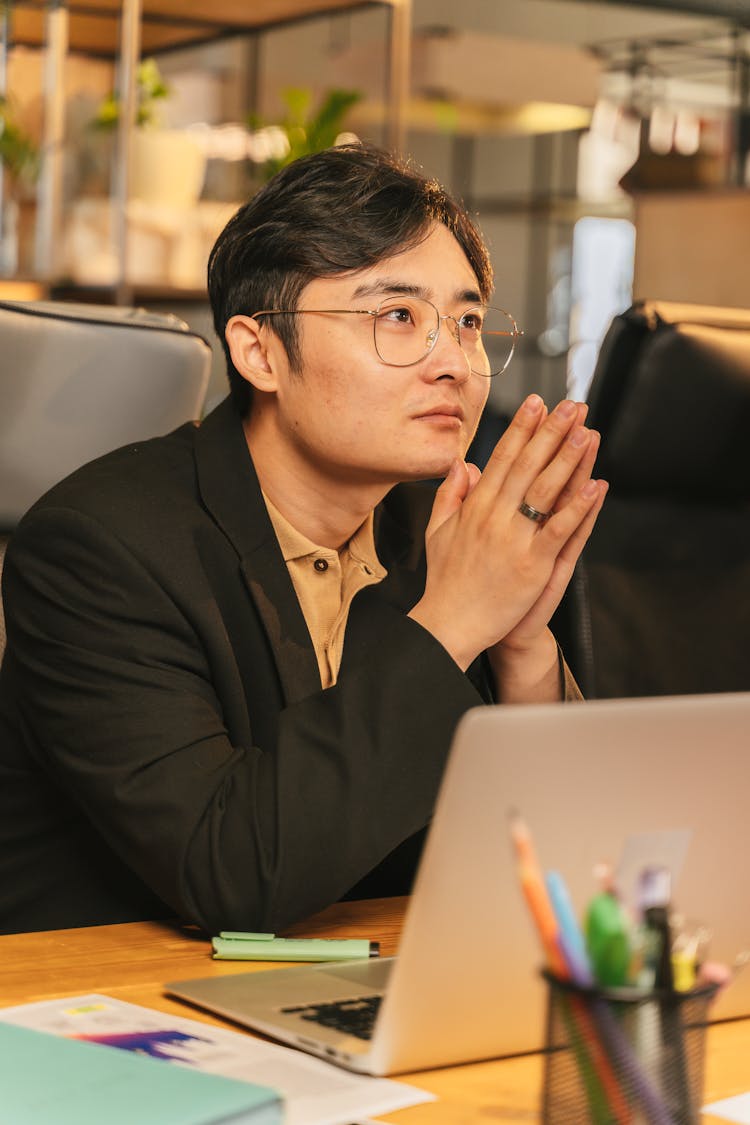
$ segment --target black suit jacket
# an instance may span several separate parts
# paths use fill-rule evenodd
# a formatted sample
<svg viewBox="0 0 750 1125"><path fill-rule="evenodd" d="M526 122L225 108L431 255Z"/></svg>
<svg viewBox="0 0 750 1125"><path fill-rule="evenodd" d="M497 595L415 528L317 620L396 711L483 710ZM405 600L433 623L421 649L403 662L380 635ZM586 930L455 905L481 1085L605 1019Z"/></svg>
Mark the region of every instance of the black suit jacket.
<svg viewBox="0 0 750 1125"><path fill-rule="evenodd" d="M24 518L8 548L4 576L8 647L0 676L0 931L58 927L176 914L213 932L230 928L273 931L343 896L362 879L369 893L406 892L416 849L411 844L430 817L454 727L465 710L491 699L481 660L465 676L434 638L406 615L424 587L423 536L433 497L429 485L398 486L376 512L376 545L389 577L357 594L351 607L338 683L323 692L309 634L267 514L238 416L227 399L198 427L187 425L170 435L121 449L86 466L50 491Z"/></svg>

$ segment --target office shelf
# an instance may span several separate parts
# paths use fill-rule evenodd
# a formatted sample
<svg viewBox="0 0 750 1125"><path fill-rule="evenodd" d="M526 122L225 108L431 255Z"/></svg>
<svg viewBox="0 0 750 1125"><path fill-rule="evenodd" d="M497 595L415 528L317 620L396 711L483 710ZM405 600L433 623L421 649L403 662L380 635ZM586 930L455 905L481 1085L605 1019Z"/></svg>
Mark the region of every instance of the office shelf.
<svg viewBox="0 0 750 1125"><path fill-rule="evenodd" d="M129 303L133 293L126 281L128 175L131 157L130 135L136 118L136 72L138 59L144 54L208 43L243 33L256 33L294 21L374 7L389 11L386 118L386 143L396 151L404 146L404 102L408 88L411 23L411 0L213 0L209 6L201 0L72 0L67 4L35 0L9 1L0 16L8 32L0 49L0 77L3 72L3 52L9 44L43 47L45 55L43 165L37 193L37 271L41 279L51 284L57 280L56 248L61 245L64 130L63 94L65 58L71 52L113 59L118 69L121 112L116 135L112 195L115 211L115 238L120 276L115 286L119 303Z"/></svg>
<svg viewBox="0 0 750 1125"><path fill-rule="evenodd" d="M140 13L141 49L143 53L153 54L168 49L207 42L243 32L257 30L310 17L371 6L373 0L215 0L209 6L201 0L143 0ZM120 50L119 25L124 6L121 0L75 0L67 6L69 50L101 57L116 57ZM46 4L36 0L24 0L11 5L13 43L39 47L46 42L45 15Z"/></svg>

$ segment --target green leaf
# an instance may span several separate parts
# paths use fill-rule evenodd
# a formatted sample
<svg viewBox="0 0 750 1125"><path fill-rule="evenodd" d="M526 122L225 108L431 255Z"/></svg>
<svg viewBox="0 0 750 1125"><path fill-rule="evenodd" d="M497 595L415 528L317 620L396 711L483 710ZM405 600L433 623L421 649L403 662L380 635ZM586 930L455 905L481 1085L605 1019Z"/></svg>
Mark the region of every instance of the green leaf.
<svg viewBox="0 0 750 1125"><path fill-rule="evenodd" d="M362 98L360 92L340 89L334 89L329 92L323 101L316 115L310 120L308 129L311 145L311 151L321 151L333 145L337 137L342 130L343 120L348 110Z"/></svg>
<svg viewBox="0 0 750 1125"><path fill-rule="evenodd" d="M7 99L0 97L0 163L11 176L20 181L33 182L38 176L40 164L40 155L38 147L30 135L18 123L15 119L13 111Z"/></svg>
<svg viewBox="0 0 750 1125"><path fill-rule="evenodd" d="M155 59L147 57L139 63L136 73L136 124L140 126L156 124L158 119L154 103L171 95L171 88L162 77ZM93 127L105 130L113 130L119 121L120 110L120 96L114 91L103 99L92 122Z"/></svg>
<svg viewBox="0 0 750 1125"><path fill-rule="evenodd" d="M326 92L316 110L311 113L312 93L308 88L289 87L282 92L282 99L287 111L285 116L280 122L264 122L257 113L248 113L246 119L249 127L256 130L272 124L283 129L289 142L289 151L284 158L268 160L263 166L263 177L269 178L283 167L302 156L322 151L332 146L343 129L345 115L353 105L362 100L363 94L357 90L335 89Z"/></svg>
<svg viewBox="0 0 750 1125"><path fill-rule="evenodd" d="M297 125L306 122L312 97L310 90L303 88L286 88L282 94L282 98L288 110L288 125Z"/></svg>

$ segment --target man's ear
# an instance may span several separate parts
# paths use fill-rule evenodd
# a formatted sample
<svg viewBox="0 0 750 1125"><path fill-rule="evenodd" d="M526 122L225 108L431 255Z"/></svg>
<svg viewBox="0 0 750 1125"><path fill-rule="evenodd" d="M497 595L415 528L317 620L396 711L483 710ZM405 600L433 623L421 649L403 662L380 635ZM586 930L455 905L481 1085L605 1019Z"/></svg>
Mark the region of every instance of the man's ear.
<svg viewBox="0 0 750 1125"><path fill-rule="evenodd" d="M248 316L239 314L230 318L225 329L225 336L235 368L245 380L258 390L270 392L276 390L275 350L269 344L276 338L254 319Z"/></svg>

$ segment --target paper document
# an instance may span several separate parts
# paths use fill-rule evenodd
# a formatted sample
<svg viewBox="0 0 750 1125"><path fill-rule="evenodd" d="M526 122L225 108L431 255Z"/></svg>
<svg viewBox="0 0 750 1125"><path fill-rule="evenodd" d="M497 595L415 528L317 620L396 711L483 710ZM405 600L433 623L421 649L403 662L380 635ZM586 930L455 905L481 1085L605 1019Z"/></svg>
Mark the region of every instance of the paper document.
<svg viewBox="0 0 750 1125"><path fill-rule="evenodd" d="M124 1049L211 1073L274 1088L284 1099L284 1125L342 1125L434 1099L432 1094L393 1080L355 1075L299 1051L184 1017L170 1015L99 994L92 994L0 1009L0 1020L46 1032Z"/></svg>
<svg viewBox="0 0 750 1125"><path fill-rule="evenodd" d="M702 1112L712 1114L717 1117L722 1118L737 1125L750 1125L750 1092L718 1101L703 1107Z"/></svg>

